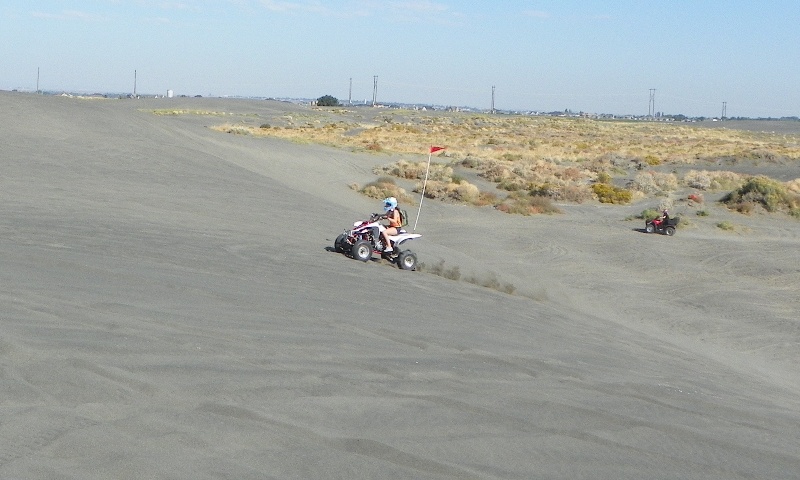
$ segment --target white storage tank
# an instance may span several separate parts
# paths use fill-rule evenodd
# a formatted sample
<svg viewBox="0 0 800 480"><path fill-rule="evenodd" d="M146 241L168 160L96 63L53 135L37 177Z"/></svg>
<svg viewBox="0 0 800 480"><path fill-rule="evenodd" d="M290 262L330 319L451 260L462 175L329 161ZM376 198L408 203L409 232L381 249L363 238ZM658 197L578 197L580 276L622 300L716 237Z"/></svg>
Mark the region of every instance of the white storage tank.
<svg viewBox="0 0 800 480"><path fill-rule="evenodd" d="M174 97L174 93L171 89L167 91L167 96L168 98L172 98Z"/></svg>

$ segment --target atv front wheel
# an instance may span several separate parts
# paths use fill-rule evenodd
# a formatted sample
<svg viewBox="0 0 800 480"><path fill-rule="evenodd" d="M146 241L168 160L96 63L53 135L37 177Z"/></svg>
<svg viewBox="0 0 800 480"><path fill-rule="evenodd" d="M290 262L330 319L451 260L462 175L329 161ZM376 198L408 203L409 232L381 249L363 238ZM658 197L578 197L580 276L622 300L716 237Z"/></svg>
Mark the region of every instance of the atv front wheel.
<svg viewBox="0 0 800 480"><path fill-rule="evenodd" d="M417 262L417 256L412 252L408 250L401 252L397 260L399 268L406 270L416 270Z"/></svg>
<svg viewBox="0 0 800 480"><path fill-rule="evenodd" d="M675 231L675 228L671 226L670 226L665 229L665 233L667 236L671 236L674 235Z"/></svg>
<svg viewBox="0 0 800 480"><path fill-rule="evenodd" d="M353 258L360 260L365 262L371 259L373 251L372 245L367 240L361 240L354 244L351 251Z"/></svg>
<svg viewBox="0 0 800 480"><path fill-rule="evenodd" d="M344 253L346 249L346 235L342 232L336 239L334 243L334 247L336 252L340 253Z"/></svg>

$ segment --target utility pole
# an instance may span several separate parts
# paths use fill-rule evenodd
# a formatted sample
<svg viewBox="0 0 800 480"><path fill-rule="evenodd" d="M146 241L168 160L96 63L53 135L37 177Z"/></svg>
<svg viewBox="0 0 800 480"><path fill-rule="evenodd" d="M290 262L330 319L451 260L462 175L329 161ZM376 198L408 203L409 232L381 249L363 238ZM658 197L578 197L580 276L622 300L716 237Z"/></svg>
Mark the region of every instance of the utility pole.
<svg viewBox="0 0 800 480"><path fill-rule="evenodd" d="M373 92L372 107L376 106L377 91L378 77L376 74L374 77L374 85Z"/></svg>
<svg viewBox="0 0 800 480"><path fill-rule="evenodd" d="M352 104L352 77L350 77L349 82L349 89L348 104Z"/></svg>
<svg viewBox="0 0 800 480"><path fill-rule="evenodd" d="M495 112L495 86L492 86L491 106L491 113L494 114Z"/></svg>
<svg viewBox="0 0 800 480"><path fill-rule="evenodd" d="M36 90L37 94L40 93L39 83L40 79L40 67L37 67L37 75Z"/></svg>
<svg viewBox="0 0 800 480"><path fill-rule="evenodd" d="M137 72L138 71L134 70L134 80L133 97L135 98L137 95Z"/></svg>
<svg viewBox="0 0 800 480"><path fill-rule="evenodd" d="M726 116L726 110L727 102L723 101L722 111L721 120L724 120Z"/></svg>
<svg viewBox="0 0 800 480"><path fill-rule="evenodd" d="M650 96L649 101L648 116L652 119L654 119L655 115L655 90L657 89L650 89Z"/></svg>

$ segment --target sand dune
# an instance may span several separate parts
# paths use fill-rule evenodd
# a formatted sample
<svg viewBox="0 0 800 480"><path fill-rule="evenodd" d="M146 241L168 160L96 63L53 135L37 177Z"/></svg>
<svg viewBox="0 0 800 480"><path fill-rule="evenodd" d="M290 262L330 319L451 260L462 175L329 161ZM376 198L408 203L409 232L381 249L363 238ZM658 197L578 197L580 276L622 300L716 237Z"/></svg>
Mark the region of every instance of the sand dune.
<svg viewBox="0 0 800 480"><path fill-rule="evenodd" d="M347 187L374 179L371 167L388 162L386 157L216 132L206 128L220 119L204 115L152 116L153 108L181 108L275 116L302 108L277 102L208 99L88 100L0 92L0 166L0 478L58 479L225 478L461 478L675 479L796 478L800 469L800 327L800 231L797 221L775 216L741 216L716 207L671 238L640 233L641 224L624 219L646 207L562 206L564 215L520 217L482 209L426 202L417 229L424 237L413 247L426 266L441 262L467 276L492 278L515 286L515 295L423 272L406 272L379 262L362 263L328 251L336 235L351 222L380 206ZM740 227L729 233L713 226L724 219Z"/></svg>

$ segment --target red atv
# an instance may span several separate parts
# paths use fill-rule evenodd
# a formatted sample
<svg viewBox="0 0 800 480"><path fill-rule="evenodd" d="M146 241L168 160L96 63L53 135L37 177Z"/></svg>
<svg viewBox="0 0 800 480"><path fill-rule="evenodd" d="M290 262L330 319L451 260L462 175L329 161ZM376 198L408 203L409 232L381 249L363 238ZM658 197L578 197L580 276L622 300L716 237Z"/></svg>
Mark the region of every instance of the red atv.
<svg viewBox="0 0 800 480"><path fill-rule="evenodd" d="M675 218L669 218L665 221L658 218L646 221L646 225L645 229L647 233L660 233L671 237L675 232L680 219L677 217Z"/></svg>

